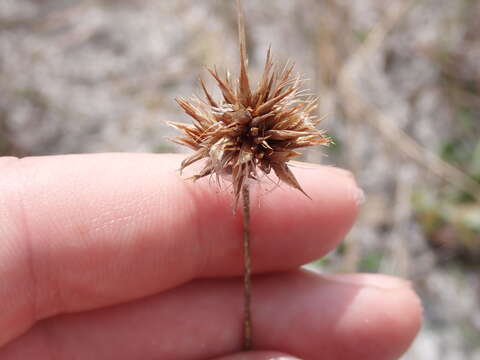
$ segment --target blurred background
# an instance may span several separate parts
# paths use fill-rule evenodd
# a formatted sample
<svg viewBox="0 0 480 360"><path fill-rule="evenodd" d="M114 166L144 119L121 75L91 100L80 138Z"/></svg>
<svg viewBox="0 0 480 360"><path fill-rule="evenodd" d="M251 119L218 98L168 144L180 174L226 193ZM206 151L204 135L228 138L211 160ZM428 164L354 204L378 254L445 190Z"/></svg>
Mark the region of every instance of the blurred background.
<svg viewBox="0 0 480 360"><path fill-rule="evenodd" d="M305 152L304 160L340 166L353 170L367 195L359 221L340 249L315 264L326 271L363 271L393 274L411 279L422 298L425 309L425 325L413 346L403 360L447 360L480 359L480 0L361 0L287 0L263 1L245 0L251 75L255 78L260 74L269 43L279 63L291 58L309 81L308 85L320 98L319 114L328 116L323 125L335 140L335 147ZM236 71L238 65L236 23L234 1L218 0L193 1L189 0L0 0L0 154L21 156L112 151L152 152L183 152L164 138L173 134L163 121L188 121L172 99L200 92L196 80L201 73L207 79L204 67L216 65Z"/></svg>

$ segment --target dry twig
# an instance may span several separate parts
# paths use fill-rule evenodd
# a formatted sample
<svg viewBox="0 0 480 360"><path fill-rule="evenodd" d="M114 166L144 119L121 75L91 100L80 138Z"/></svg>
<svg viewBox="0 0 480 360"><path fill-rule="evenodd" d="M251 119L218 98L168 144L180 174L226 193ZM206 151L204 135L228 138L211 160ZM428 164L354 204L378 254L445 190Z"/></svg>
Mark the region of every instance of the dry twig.
<svg viewBox="0 0 480 360"><path fill-rule="evenodd" d="M339 92L344 98L344 103L348 116L352 119L367 121L380 132L383 138L392 144L402 153L421 165L432 173L459 189L471 194L480 202L480 185L469 176L459 169L445 161L431 151L427 150L395 124L395 122L380 111L373 105L362 99L362 95L354 81L354 74L358 73L371 56L381 47L389 33L403 18L413 6L417 4L419 0L411 0L402 4L399 8L394 7L380 23L372 30L363 44L347 62L340 73L338 86Z"/></svg>

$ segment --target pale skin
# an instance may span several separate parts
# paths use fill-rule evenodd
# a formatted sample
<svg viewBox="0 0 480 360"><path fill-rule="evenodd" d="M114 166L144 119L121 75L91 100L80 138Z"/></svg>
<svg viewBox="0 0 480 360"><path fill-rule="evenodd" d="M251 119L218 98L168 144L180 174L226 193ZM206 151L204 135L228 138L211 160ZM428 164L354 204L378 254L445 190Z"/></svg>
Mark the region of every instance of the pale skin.
<svg viewBox="0 0 480 360"><path fill-rule="evenodd" d="M285 185L258 199L258 189L252 187L252 224L253 290L254 351L242 354L242 241L241 212L232 215L232 197L228 190L219 191L208 179L193 183L182 178L177 170L182 157L174 155L123 154L96 154L17 159L0 157L0 356L1 360L124 359L188 359L263 360L279 358L322 359L360 359L379 360L396 359L408 349L421 324L421 303L407 281L387 276L362 274L322 275L298 267L326 254L337 246L350 229L358 212L358 192L352 176L344 170L319 166L293 169L311 200Z"/></svg>

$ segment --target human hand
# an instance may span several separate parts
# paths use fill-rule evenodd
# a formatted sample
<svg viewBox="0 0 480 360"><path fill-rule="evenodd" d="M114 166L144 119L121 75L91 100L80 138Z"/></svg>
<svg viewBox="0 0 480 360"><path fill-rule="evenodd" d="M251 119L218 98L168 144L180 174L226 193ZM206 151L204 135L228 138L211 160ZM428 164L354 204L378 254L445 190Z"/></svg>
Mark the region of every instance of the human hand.
<svg viewBox="0 0 480 360"><path fill-rule="evenodd" d="M347 172L329 167L295 170L300 182L313 201L285 186L252 202L252 249L254 277L252 310L254 351L242 354L242 260L241 215L232 215L232 200L228 191L219 191L205 180L195 184L181 179L176 171L181 157L172 155L118 154L97 154L18 159L0 157L0 360L94 359L227 359L262 360L288 357L307 359L396 359L406 350L420 327L421 305L406 281L379 275L320 275L297 267L323 256L337 245L348 231L356 216L358 191L352 178Z"/></svg>

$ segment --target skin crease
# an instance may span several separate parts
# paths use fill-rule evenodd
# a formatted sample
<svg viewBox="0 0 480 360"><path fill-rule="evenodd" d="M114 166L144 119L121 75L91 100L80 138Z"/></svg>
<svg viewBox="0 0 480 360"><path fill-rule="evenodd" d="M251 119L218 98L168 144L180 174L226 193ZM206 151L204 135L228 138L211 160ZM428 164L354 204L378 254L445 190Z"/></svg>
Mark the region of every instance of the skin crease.
<svg viewBox="0 0 480 360"><path fill-rule="evenodd" d="M96 154L21 159L0 158L0 199L0 313L0 359L6 359L214 359L273 359L270 353L233 354L241 348L242 287L241 216L232 214L231 196L228 191L220 191L207 180L194 184L183 179L176 170L182 157L170 155L124 154ZM324 255L338 244L351 227L357 212L357 201L361 196L350 173L329 167L314 166L308 169L293 168L300 182L313 201L285 185L268 194L252 185L252 238L253 270L258 274L254 279L254 350L270 350L305 359L338 358L396 359L407 349L420 327L421 311L418 299L408 284L397 279L378 275L350 275L326 276L294 269Z"/></svg>

